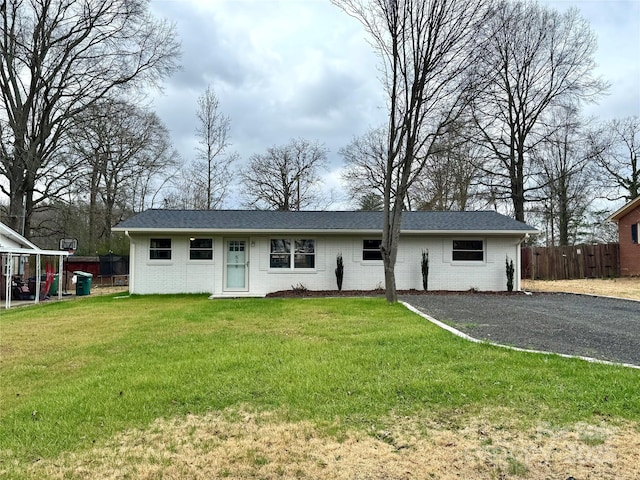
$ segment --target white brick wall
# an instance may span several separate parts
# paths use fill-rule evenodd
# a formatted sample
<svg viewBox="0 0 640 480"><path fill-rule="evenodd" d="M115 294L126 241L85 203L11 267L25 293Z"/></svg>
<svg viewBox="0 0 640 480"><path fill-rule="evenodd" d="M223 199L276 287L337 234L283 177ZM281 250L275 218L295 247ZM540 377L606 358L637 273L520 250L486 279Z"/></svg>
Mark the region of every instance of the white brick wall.
<svg viewBox="0 0 640 480"><path fill-rule="evenodd" d="M246 292L226 292L224 288L225 245L226 237L213 236L214 259L210 261L199 261L189 260L189 236L153 234L153 238L172 238L172 260L149 260L149 240L152 236L132 235L131 252L131 291L138 294L165 293L206 293L220 295L236 295L243 294L260 296L274 291L290 289L301 284L309 290L337 290L335 272L337 254L342 252L344 263L343 290L369 290L384 286L384 273L381 261L362 261L362 240L373 236L303 236L316 239L316 268L310 271L269 269L269 241L271 237L261 236L246 237L248 253L248 288ZM430 259L429 290L441 290L462 291L474 288L479 290L494 291L506 290L505 256L509 256L517 266L519 245L517 237L466 237L484 240L484 262L452 262L451 257L453 237L435 236L402 236L396 267L396 283L398 289L422 289L420 265L422 249L428 249ZM516 267L516 290L518 287L519 267ZM455 239L466 239L457 235Z"/></svg>
<svg viewBox="0 0 640 480"><path fill-rule="evenodd" d="M210 293L214 291L216 263L215 253L223 248L220 240L214 239L214 261L197 261L189 260L189 236L161 235L145 236L131 235L131 262L130 273L133 278L129 280L131 293L142 294L158 293L162 294L177 293ZM171 260L149 260L149 253L150 237L157 238L171 238L172 242Z"/></svg>

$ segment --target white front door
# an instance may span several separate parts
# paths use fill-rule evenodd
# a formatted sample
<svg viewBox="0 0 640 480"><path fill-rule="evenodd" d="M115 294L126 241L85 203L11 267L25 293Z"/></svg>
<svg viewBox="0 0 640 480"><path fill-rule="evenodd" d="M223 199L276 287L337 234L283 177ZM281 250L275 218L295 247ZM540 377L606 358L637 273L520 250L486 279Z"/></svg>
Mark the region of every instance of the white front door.
<svg viewBox="0 0 640 480"><path fill-rule="evenodd" d="M248 269L248 261L247 240L226 240L226 271L225 290L247 291Z"/></svg>

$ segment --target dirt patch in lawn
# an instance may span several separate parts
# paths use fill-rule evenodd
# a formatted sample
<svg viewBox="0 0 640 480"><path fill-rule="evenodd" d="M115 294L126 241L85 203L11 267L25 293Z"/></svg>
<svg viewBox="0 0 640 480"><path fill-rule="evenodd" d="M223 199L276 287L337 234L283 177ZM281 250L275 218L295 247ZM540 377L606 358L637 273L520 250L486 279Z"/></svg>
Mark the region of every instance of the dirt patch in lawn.
<svg viewBox="0 0 640 480"><path fill-rule="evenodd" d="M561 292L591 294L633 299L640 300L640 277L619 277L621 278L603 279L548 280L522 280L522 289L533 291Z"/></svg>
<svg viewBox="0 0 640 480"><path fill-rule="evenodd" d="M92 286L91 291L91 295L106 295L118 293L123 293L128 292L128 286Z"/></svg>
<svg viewBox="0 0 640 480"><path fill-rule="evenodd" d="M68 454L54 460L37 462L30 470L32 478L75 478L202 479L219 478L242 479L418 479L427 478L446 479L529 478L626 479L635 478L640 460L640 431L633 425L616 426L579 424L567 429L554 429L543 425L523 431L505 424L491 423L481 417L467 418L462 426L416 418L388 418L391 429L330 435L308 422L286 422L273 414L257 414L240 411L157 421L149 429L126 432L104 445L79 454Z"/></svg>

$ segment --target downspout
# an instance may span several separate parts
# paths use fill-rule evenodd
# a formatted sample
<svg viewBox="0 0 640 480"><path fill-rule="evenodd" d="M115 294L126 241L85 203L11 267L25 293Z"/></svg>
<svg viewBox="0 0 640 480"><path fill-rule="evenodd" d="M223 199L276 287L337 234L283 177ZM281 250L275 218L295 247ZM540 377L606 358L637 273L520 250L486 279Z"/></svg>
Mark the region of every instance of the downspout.
<svg viewBox="0 0 640 480"><path fill-rule="evenodd" d="M135 274L134 276L135 266L135 243L129 234L128 230L124 231L125 236L129 239L130 243L129 273L128 283L129 285L129 294L134 293L134 282Z"/></svg>
<svg viewBox="0 0 640 480"><path fill-rule="evenodd" d="M516 270L514 273L515 286L514 291L521 291L521 245L525 240L529 238L529 234L527 232L516 244Z"/></svg>

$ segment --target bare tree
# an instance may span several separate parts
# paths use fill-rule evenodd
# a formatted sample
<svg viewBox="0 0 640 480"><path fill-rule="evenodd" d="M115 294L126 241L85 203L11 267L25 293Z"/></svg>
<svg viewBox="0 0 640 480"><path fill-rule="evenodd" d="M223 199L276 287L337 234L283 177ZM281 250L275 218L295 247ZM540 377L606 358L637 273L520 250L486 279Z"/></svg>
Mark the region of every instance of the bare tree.
<svg viewBox="0 0 640 480"><path fill-rule="evenodd" d="M158 184L162 182L175 162L175 152L170 144L168 131L156 114L124 102L103 100L84 111L77 126L73 131L71 151L77 158L78 169L83 175L79 180L76 195L82 198L87 195L89 240L90 248L94 248L99 238L108 245L111 235L111 227L123 219L127 214L138 211L148 206Z"/></svg>
<svg viewBox="0 0 640 480"><path fill-rule="evenodd" d="M389 302L397 301L395 267L403 207L403 203L412 184L419 175L447 125L454 120L468 99L473 82L470 70L475 63L472 58L478 54L477 42L479 25L489 13L487 0L332 0L335 4L360 21L371 37L372 45L382 60L383 83L388 97L389 119L385 159L383 240L381 246L385 275L386 297Z"/></svg>
<svg viewBox="0 0 640 480"><path fill-rule="evenodd" d="M421 173L416 179L410 190L410 197L417 210L454 210L461 211L466 210L479 203L480 199L480 194L478 190L478 183L482 173L481 167L484 161L479 148L471 139L473 124L462 117L458 121L451 123L433 150L433 154L429 156Z"/></svg>
<svg viewBox="0 0 640 480"><path fill-rule="evenodd" d="M476 186L481 170L478 165L481 161L477 146L469 140L468 124L464 122L452 122L443 132L440 140L432 146L432 153L422 162L416 162L416 168L420 169L402 202L404 210L466 210L477 197ZM355 138L339 151L345 162L341 177L350 199L358 204L375 196L384 197L387 145L387 131L384 127L368 130L364 135ZM390 196L393 204L396 194L395 181L390 183L392 188Z"/></svg>
<svg viewBox="0 0 640 480"><path fill-rule="evenodd" d="M488 182L494 195L511 201L516 220L525 221L525 205L531 188L538 188L529 181L532 172L529 153L540 139L539 127L546 111L563 103L578 104L583 101L593 100L608 87L604 82L594 77L596 38L587 21L581 17L577 9L571 9L562 14L550 8L528 0L501 0L491 21L487 23L484 36L485 51L480 60L486 73L486 81L482 94L475 103L474 113L486 147L496 160L487 168Z"/></svg>
<svg viewBox="0 0 640 480"><path fill-rule="evenodd" d="M230 130L231 122L229 118L221 112L219 100L212 87L208 86L198 99L198 107L196 114L198 121L196 132L198 143L196 150L196 161L183 164L170 181L172 188L170 192L165 192L163 202L165 208L192 209L208 210L221 208L227 199L233 180L233 174L232 165L237 162L239 155L235 152L229 152L230 142Z"/></svg>
<svg viewBox="0 0 640 480"><path fill-rule="evenodd" d="M358 204L359 210L364 211L383 211L383 197L377 193L371 192L362 195L358 200Z"/></svg>
<svg viewBox="0 0 640 480"><path fill-rule="evenodd" d="M33 196L42 175L55 165L58 147L77 115L104 97L117 95L127 89L157 83L174 70L179 50L173 27L152 17L145 0L3 0L0 23L0 121L10 136L6 155L2 155L2 175L8 179L8 188L0 187L9 197L9 225L15 228L19 225L23 207L26 212L25 235L29 235L30 218L36 201L43 201L47 193Z"/></svg>
<svg viewBox="0 0 640 480"><path fill-rule="evenodd" d="M250 159L246 170L240 174L244 196L249 207L280 210L303 210L321 201L321 192L319 188L319 169L326 167L327 152L326 148L317 142L313 143L305 139L293 139L286 145L269 147L265 154L254 154Z"/></svg>
<svg viewBox="0 0 640 480"><path fill-rule="evenodd" d="M199 146L197 148L197 161L193 170L193 179L199 188L201 184L206 192L206 198L203 208L208 210L214 208L219 208L225 199L231 184L232 178L230 166L237 160L237 153L227 154L227 150L230 145L230 119L221 112L218 98L212 88L208 86L204 93L198 98L198 110L196 114L199 122L197 133Z"/></svg>
<svg viewBox="0 0 640 480"><path fill-rule="evenodd" d="M599 168L599 180L604 189L607 198L613 200L625 199L632 200L640 195L640 165L638 157L640 152L640 117L633 116L621 119L615 119L604 123L590 135L591 151Z"/></svg>
<svg viewBox="0 0 640 480"><path fill-rule="evenodd" d="M360 203L364 197L378 196L381 200L384 196L385 174L386 166L387 140L388 136L386 128L370 128L363 136L356 137L347 145L338 151L343 158L345 163L341 173L342 180L349 198L356 203ZM396 194L392 191L391 196Z"/></svg>
<svg viewBox="0 0 640 480"><path fill-rule="evenodd" d="M588 207L595 197L592 193L593 177L584 129L584 122L579 116L575 107L568 106L554 109L543 131L543 139L531 151L532 163L537 171L533 177L539 188L536 192L537 204L541 206L543 217L547 226L547 244L565 246L575 242Z"/></svg>

